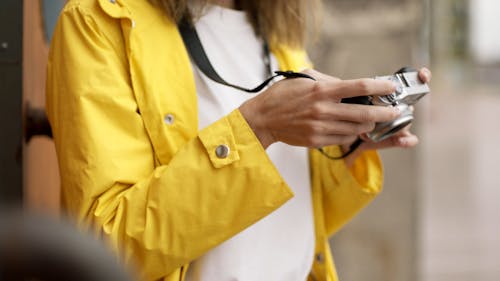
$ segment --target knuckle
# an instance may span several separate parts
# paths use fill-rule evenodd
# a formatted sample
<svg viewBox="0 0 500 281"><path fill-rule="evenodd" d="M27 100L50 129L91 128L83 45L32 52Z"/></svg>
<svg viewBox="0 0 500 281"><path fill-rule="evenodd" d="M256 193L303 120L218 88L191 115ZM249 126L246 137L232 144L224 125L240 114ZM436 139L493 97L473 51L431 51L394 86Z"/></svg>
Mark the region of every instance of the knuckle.
<svg viewBox="0 0 500 281"><path fill-rule="evenodd" d="M307 141L316 134L315 130L317 130L316 126L308 125L302 128L301 129L301 133L302 135Z"/></svg>
<svg viewBox="0 0 500 281"><path fill-rule="evenodd" d="M360 94L361 95L368 95L372 92L370 92L371 80L369 79L360 79L357 83L357 87Z"/></svg>
<svg viewBox="0 0 500 281"><path fill-rule="evenodd" d="M373 131L375 129L376 123L374 122L368 122L366 123L362 126L360 134L363 133L365 133Z"/></svg>
<svg viewBox="0 0 500 281"><path fill-rule="evenodd" d="M317 81L319 82L314 83L313 89L312 90L313 98L318 99L316 98L321 98L326 91L326 86L325 82L321 81Z"/></svg>
<svg viewBox="0 0 500 281"><path fill-rule="evenodd" d="M373 112L370 110L362 110L361 112L360 110L359 117L361 122L373 122L375 117Z"/></svg>
<svg viewBox="0 0 500 281"><path fill-rule="evenodd" d="M387 121L392 120L393 120L399 116L399 113L395 110L390 109L390 111L386 113L387 117Z"/></svg>
<svg viewBox="0 0 500 281"><path fill-rule="evenodd" d="M322 124L318 122L309 122L302 131L306 136L308 139L313 138L320 136L324 134L326 129L323 124Z"/></svg>
<svg viewBox="0 0 500 281"><path fill-rule="evenodd" d="M321 118L325 113L326 111L324 107L319 103L312 103L310 107L309 114L312 119L317 120L321 119Z"/></svg>
<svg viewBox="0 0 500 281"><path fill-rule="evenodd" d="M312 135L319 135L323 133L324 131L324 127L323 127L318 124L314 124L316 125L312 125L309 130Z"/></svg>

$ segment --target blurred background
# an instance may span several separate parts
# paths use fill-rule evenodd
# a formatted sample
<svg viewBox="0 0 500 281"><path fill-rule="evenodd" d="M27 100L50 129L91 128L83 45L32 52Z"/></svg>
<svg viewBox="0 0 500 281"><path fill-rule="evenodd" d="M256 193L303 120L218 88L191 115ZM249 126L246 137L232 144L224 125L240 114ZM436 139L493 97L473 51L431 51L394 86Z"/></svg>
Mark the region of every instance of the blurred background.
<svg viewBox="0 0 500 281"><path fill-rule="evenodd" d="M345 228L332 238L332 247L341 280L346 281L441 281L500 280L500 186L497 176L500 170L500 87L500 1L491 0L325 0L323 29L319 40L310 46L311 58L319 70L346 79L390 74L403 66L428 67L433 71L432 92L416 105L416 121L412 128L420 137L421 142L418 147L408 150L389 150L382 152L385 168L386 183L382 195ZM45 68L52 29L65 0L1 0L0 9L0 111L2 146L0 150L0 205L20 204L34 212L58 216L59 181L54 149L49 132L43 122Z"/></svg>
<svg viewBox="0 0 500 281"><path fill-rule="evenodd" d="M332 248L339 271L340 279L346 281L376 280L465 281L475 280L486 281L500 280L500 183L497 179L500 169L500 38L500 1L491 0L328 0L326 6L322 37L316 45L311 46L312 59L320 70L344 78L372 77L392 73L402 66L411 65L416 67L427 66L433 71L432 93L415 106L417 119L412 128L420 137L420 146L410 150L389 150L382 153L386 170L386 184L383 194L349 225L332 238Z"/></svg>

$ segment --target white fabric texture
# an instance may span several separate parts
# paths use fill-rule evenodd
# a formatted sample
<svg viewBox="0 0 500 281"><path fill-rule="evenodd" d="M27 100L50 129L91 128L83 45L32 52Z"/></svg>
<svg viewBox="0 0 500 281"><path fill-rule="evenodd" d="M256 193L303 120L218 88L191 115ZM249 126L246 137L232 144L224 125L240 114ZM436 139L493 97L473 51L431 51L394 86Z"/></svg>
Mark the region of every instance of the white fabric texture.
<svg viewBox="0 0 500 281"><path fill-rule="evenodd" d="M307 151L305 148L290 146L283 143L276 143L267 148L267 153L285 180L294 192L295 197L271 214L210 251L192 263L187 273L187 281L253 281L262 280L285 281L305 281L310 271L314 253L314 226ZM263 42L258 38L243 12L211 5L195 25L208 57L214 68L223 79L230 83L249 88L255 87L268 77L264 59ZM199 118L199 128L203 128L231 112L253 95L217 83L206 77L193 63L193 69L198 96ZM276 59L271 55L271 64L274 70L278 69Z"/></svg>

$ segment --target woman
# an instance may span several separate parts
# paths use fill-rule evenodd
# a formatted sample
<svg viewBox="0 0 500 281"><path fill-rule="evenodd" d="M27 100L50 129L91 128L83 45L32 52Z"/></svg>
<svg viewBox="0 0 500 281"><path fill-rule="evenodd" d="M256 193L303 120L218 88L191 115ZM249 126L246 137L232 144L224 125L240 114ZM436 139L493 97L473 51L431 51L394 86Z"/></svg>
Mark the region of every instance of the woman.
<svg viewBox="0 0 500 281"><path fill-rule="evenodd" d="M212 1L208 6L199 1L167 0L70 0L61 14L52 43L48 70L47 109L53 130L60 165L63 207L85 227L92 226L96 233L110 242L126 263L136 265L145 280L337 280L327 239L377 195L382 185L381 163L374 149L393 146L410 147L417 143L417 138L406 130L388 140L378 143L367 142L343 160L331 160L310 147L324 147L329 155L339 155L360 135L372 130L375 123L395 119L399 113L391 108L339 103L342 98L364 95L382 95L395 91L390 82L368 79L344 81L310 70L304 71L306 78L283 79L254 96L213 81L203 74L187 51L177 25L183 19L192 20L211 64L225 80L250 88L267 78L270 69L301 71L310 66L303 48L306 8L312 1L293 0L259 1ZM425 69L420 75L427 81L430 74ZM269 44L271 52L267 55L264 41Z"/></svg>

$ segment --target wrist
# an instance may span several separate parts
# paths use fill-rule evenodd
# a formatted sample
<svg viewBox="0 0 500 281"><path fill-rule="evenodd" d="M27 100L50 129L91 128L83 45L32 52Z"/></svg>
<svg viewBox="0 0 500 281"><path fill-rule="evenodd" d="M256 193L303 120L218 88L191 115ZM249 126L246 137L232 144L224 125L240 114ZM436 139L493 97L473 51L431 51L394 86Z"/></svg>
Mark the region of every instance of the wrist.
<svg viewBox="0 0 500 281"><path fill-rule="evenodd" d="M239 110L241 114L249 125L252 130L257 138L260 142L264 149L267 149L271 144L275 142L273 135L269 131L265 125L261 120L256 112L248 102L246 102L240 106Z"/></svg>
<svg viewBox="0 0 500 281"><path fill-rule="evenodd" d="M264 131L260 130L257 130L253 128L252 129L259 140L264 149L267 149L271 144L275 142L272 136ZM251 124L250 126L252 127Z"/></svg>

